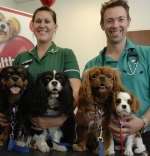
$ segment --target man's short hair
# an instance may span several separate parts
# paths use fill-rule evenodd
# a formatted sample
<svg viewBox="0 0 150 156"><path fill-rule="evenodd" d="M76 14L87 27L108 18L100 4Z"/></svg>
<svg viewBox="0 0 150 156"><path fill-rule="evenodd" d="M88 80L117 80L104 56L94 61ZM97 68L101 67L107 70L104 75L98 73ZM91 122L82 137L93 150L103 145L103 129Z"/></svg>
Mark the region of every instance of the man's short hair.
<svg viewBox="0 0 150 156"><path fill-rule="evenodd" d="M100 10L101 17L100 24L103 25L104 23L104 14L107 9L120 6L124 8L125 9L127 14L127 18L130 19L129 10L129 6L126 0L109 0L109 1L104 3L103 5L102 3L101 12Z"/></svg>

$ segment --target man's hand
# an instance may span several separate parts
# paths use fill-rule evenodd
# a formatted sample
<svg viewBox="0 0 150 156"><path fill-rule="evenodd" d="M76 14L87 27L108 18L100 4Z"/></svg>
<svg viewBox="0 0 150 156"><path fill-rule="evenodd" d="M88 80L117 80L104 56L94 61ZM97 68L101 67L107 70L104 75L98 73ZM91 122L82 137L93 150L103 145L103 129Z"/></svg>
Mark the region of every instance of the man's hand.
<svg viewBox="0 0 150 156"><path fill-rule="evenodd" d="M134 115L127 117L126 120L127 122L124 123L124 126L128 129L128 133L131 134L133 134L140 130L144 127L144 123L143 119L140 118Z"/></svg>
<svg viewBox="0 0 150 156"><path fill-rule="evenodd" d="M139 118L134 115L130 116L125 117L123 123L122 121L122 125L121 125L119 120L117 120L114 118L111 119L111 122L109 126L112 132L115 137L115 139L119 141L120 140L120 136L121 134L123 138L126 138L128 135L133 134L140 130L142 127L143 129L144 124L143 120Z"/></svg>

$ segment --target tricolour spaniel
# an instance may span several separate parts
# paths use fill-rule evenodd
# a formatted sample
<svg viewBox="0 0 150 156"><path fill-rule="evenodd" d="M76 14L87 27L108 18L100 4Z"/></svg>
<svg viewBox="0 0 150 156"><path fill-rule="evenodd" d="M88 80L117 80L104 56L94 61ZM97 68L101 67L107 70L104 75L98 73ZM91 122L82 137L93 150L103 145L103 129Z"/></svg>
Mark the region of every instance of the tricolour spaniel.
<svg viewBox="0 0 150 156"><path fill-rule="evenodd" d="M26 112L29 117L29 121L33 117L38 117L40 116L45 117L49 117L54 118L64 114L64 115L68 116L68 120L64 123L62 127L53 127L43 130L37 130L31 129L31 135L33 136L32 141L33 143L34 141L34 147L39 150L43 152L47 152L51 149L59 151L66 151L67 149L66 144L62 144L62 142L65 142L66 136L70 134L69 133L69 131L71 136L68 140L71 142L70 140L73 139L73 124L74 126L73 119L73 98L72 89L70 85L69 81L67 77L64 73L53 71L49 71L39 74L33 88L29 94L31 94L27 97L26 108ZM66 128L67 129L67 134L66 135ZM50 144L47 143L50 142Z"/></svg>
<svg viewBox="0 0 150 156"><path fill-rule="evenodd" d="M9 124L10 123L8 127L1 127L0 125L0 144L2 145L6 142L10 135L14 142L15 141L19 138L18 137L19 133L23 133L24 130L25 132L24 125L24 115L22 112L22 104L27 93L32 83L31 82L31 78L27 70L22 66L10 66L2 69L0 73L0 112L4 114L8 120Z"/></svg>
<svg viewBox="0 0 150 156"><path fill-rule="evenodd" d="M82 82L81 87L79 92L78 109L76 116L77 126L77 140L76 144L73 145L73 149L76 151L82 151L89 150L95 153L96 152L97 153L98 142L97 141L98 137L102 137L104 138L105 152L106 154L108 148L110 144L110 134L108 126L110 121L110 118L114 103L115 99L117 93L123 90L117 70L107 67L95 67L91 69L90 69L84 73Z"/></svg>
<svg viewBox="0 0 150 156"><path fill-rule="evenodd" d="M139 105L139 103L137 99L133 95L129 93L124 91L125 92L119 92L117 95L115 105L115 110L113 111L114 113L114 118L120 122L120 124L123 124L124 120L125 122L125 117L127 117L138 111ZM123 146L124 147L120 147L121 153L122 151L124 155L129 156L134 156L134 153L135 151L135 154L141 154L146 151L145 145L143 143L140 133L132 134L128 136L126 137L128 138L123 138L123 136L120 131L120 141L119 141L121 146ZM109 151L109 155L113 155L115 154L115 150L114 141L113 135L112 134L111 146L110 144ZM133 152L133 148L135 148L134 151L134 152Z"/></svg>

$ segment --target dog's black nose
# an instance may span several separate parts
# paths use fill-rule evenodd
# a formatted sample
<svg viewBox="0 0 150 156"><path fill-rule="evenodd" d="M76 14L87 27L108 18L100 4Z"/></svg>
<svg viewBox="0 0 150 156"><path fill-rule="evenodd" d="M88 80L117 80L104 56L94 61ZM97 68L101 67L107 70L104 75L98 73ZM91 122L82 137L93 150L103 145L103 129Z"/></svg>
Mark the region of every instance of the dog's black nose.
<svg viewBox="0 0 150 156"><path fill-rule="evenodd" d="M19 78L16 76L14 76L12 77L13 81L17 81Z"/></svg>
<svg viewBox="0 0 150 156"><path fill-rule="evenodd" d="M55 86L57 85L57 81L52 81L52 85Z"/></svg>
<svg viewBox="0 0 150 156"><path fill-rule="evenodd" d="M5 29L6 26L3 24L0 25L1 29Z"/></svg>
<svg viewBox="0 0 150 156"><path fill-rule="evenodd" d="M122 108L125 109L126 109L126 105L122 105Z"/></svg>

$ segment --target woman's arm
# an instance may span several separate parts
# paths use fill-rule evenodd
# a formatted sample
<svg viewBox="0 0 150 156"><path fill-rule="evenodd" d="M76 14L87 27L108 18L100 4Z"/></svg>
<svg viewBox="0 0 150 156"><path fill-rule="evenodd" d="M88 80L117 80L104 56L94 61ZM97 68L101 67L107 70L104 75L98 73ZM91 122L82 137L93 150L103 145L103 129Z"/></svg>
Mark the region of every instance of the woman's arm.
<svg viewBox="0 0 150 156"><path fill-rule="evenodd" d="M62 126L65 121L66 121L67 117L64 115L57 117L36 117L32 118L32 122L36 129L37 128L45 129L53 127L58 127Z"/></svg>
<svg viewBox="0 0 150 156"><path fill-rule="evenodd" d="M71 87L72 87L74 100L75 100L75 105L78 99L78 95L81 84L81 80L76 78L71 78L69 79L70 83Z"/></svg>

